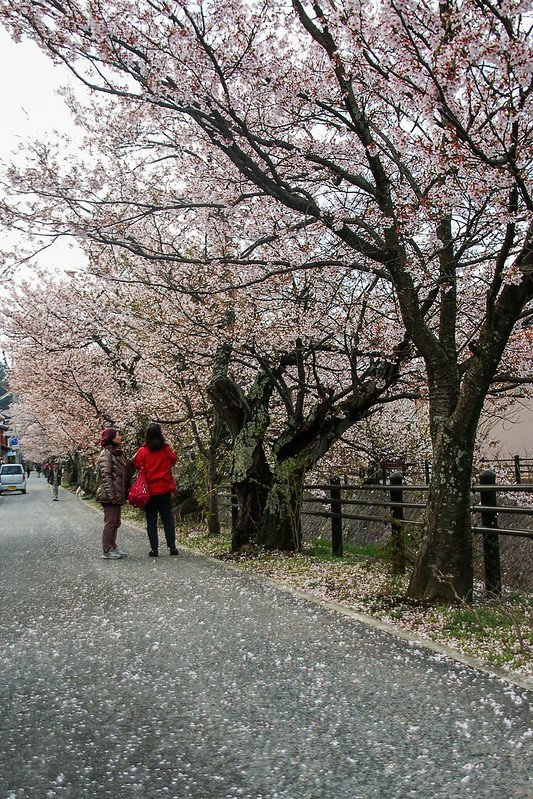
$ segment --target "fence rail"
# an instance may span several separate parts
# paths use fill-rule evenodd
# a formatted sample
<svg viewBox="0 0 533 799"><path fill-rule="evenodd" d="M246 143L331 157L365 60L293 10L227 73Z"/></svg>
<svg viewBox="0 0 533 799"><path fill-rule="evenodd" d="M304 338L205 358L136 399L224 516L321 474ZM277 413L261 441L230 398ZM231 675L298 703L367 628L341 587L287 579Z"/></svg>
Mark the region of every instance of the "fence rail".
<svg viewBox="0 0 533 799"><path fill-rule="evenodd" d="M404 509L421 510L427 506L425 502L404 501L404 494L428 492L428 484L409 485L404 483L403 474L396 472L391 475L389 484L361 485L341 484L340 478L333 476L328 484L305 485L304 504L320 503L325 505L330 501L328 497L310 496L307 492L320 490L335 496L336 508L335 514L326 510L314 511L303 507L302 515L318 515L332 519L332 539L335 534L335 554L342 556L342 531L339 544L338 519L351 519L391 525L391 538L393 546L393 564L397 572L403 571L405 566L405 552L402 532L404 524L421 525L421 521L417 519L404 520ZM501 593L501 576L499 535L533 540L533 530L500 528L498 522L498 513L509 513L514 515L533 516L533 506L515 507L498 505L498 493L533 493L533 484L496 484L496 472L487 468L479 474L479 483L472 485L472 492L480 495L480 503L471 505L471 513L481 514L481 525L472 525L472 531L482 536L483 541L485 584L487 591L497 594ZM344 513L343 507L381 507L392 512L389 516L372 516L365 514ZM382 499L342 498L342 492L378 491L388 495ZM333 529L334 516L336 525L334 534Z"/></svg>
<svg viewBox="0 0 533 799"><path fill-rule="evenodd" d="M343 557L343 520L361 521L391 525L392 556L394 571L404 572L406 557L403 531L405 525L421 526L423 522L417 518L404 519L404 509L420 511L427 507L424 501L404 501L404 495L427 492L429 487L427 483L412 485L405 483L402 473L396 472L389 476L390 483L367 484L359 485L342 482L340 477L333 475L328 483L316 484L305 484L301 515L331 519L332 554ZM498 514L533 516L533 506L508 507L498 504L498 494L523 493L533 495L533 483L496 484L496 473L490 469L484 469L479 475L479 482L472 485L472 494L479 494L480 501L470 506L471 513L481 515L481 524L472 524L473 533L481 535L483 543L485 583L486 590L495 594L501 593L501 575L499 537L504 536L533 540L533 529L512 529L499 527ZM342 496L348 492L380 492L385 495L382 499L365 499ZM363 508L377 507L390 511L387 515L375 516L365 513L354 513L350 510L359 506ZM238 516L237 495L230 493L232 527L236 524ZM323 505L321 510L309 510L307 505ZM321 497L314 495L316 491L325 492Z"/></svg>
<svg viewBox="0 0 533 799"><path fill-rule="evenodd" d="M408 461L406 457L397 454L388 456L377 463L368 472L378 476L384 485L388 482L390 475L396 472L400 472L404 475L408 473L424 480L425 484L429 484L431 476L432 464L431 460L419 461ZM491 458L481 457L477 465L481 469L492 469L499 472L504 472L508 475L512 476L517 484L533 482L533 458L516 454L508 458ZM356 477L356 473L344 473L345 483L351 478ZM338 468L341 474L342 469Z"/></svg>
<svg viewBox="0 0 533 799"><path fill-rule="evenodd" d="M511 458L505 459L481 459L481 463L487 468L496 467L506 469L512 468L517 485L518 484L522 483L524 477L533 478L533 458L515 455Z"/></svg>

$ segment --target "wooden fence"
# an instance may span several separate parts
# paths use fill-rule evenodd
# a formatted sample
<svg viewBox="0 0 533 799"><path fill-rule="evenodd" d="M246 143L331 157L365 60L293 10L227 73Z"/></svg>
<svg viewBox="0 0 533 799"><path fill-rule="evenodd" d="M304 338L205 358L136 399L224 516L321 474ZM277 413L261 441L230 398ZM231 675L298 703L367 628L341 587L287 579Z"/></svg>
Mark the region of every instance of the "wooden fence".
<svg viewBox="0 0 533 799"><path fill-rule="evenodd" d="M425 508L426 502L421 500L429 487L426 483L413 485L407 484L400 472L390 474L388 483L355 485L333 475L326 484L305 484L302 516L312 516L330 519L331 525L332 553L338 557L343 557L343 522L350 520L386 524L391 526L392 560L394 570L400 573L405 570L406 561L404 529L406 525L422 526L422 521L416 518L405 519L404 510L408 509L420 512ZM498 513L526 516L533 516L533 506L503 506L498 503L498 494L506 495L519 492L533 495L533 483L496 484L496 473L490 469L484 469L479 475L479 482L472 485L472 495L479 494L479 504L473 500L471 507L472 514L479 514L481 522L472 524L472 532L482 536L485 589L494 594L501 594L500 535L533 540L533 529L512 529L499 527ZM238 509L236 495L232 493L230 498L232 525L236 523ZM380 516L371 515L370 510L383 509L386 513ZM308 509L310 505L323 506L314 510ZM373 493L373 498L359 496ZM375 498L376 492L382 493L381 497ZM419 495L409 500L412 494Z"/></svg>
<svg viewBox="0 0 533 799"><path fill-rule="evenodd" d="M412 481L430 483L432 464L430 460L420 461L408 461L406 457L396 454L390 454L373 467L367 470L377 478L372 482L387 483L391 474L398 471L405 475L409 474ZM509 482L514 481L518 484L522 483L527 484L533 483L533 458L517 454L508 458L493 458L481 457L477 462L477 469L493 469L501 475L505 475ZM359 476L354 473L345 475L345 479L352 477Z"/></svg>
<svg viewBox="0 0 533 799"><path fill-rule="evenodd" d="M406 484L401 472L391 474L389 484L361 485L342 483L338 476L332 476L327 484L305 486L304 504L330 505L328 510L309 510L304 507L301 515L331 518L331 534L333 555L343 556L343 520L357 520L391 524L392 557L394 570L401 573L405 568L404 525L422 525L422 520L404 518L404 509L416 509L420 511L425 508L426 501L405 501L405 495L425 493L430 487L426 484L412 485ZM533 494L533 484L496 484L496 472L487 468L479 474L479 483L472 485L472 493L481 495L479 504L471 504L471 513L480 514L481 524L472 524L472 532L482 535L486 591L497 594L501 593L500 536L509 536L533 540L533 529L500 528L498 521L498 513L528 516L533 516L533 506L502 506L498 504L498 494L520 493ZM350 498L343 497L344 492L381 492L384 496L378 499ZM353 513L352 508L382 508L389 511L389 515L379 517L362 512ZM328 496L316 497L312 491L324 492Z"/></svg>

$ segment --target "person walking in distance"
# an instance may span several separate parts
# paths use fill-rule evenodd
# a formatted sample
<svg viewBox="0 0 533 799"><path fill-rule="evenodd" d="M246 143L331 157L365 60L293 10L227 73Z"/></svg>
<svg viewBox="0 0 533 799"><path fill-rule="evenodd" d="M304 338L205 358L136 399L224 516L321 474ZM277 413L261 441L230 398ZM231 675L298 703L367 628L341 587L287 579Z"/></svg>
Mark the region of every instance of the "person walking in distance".
<svg viewBox="0 0 533 799"><path fill-rule="evenodd" d="M104 525L102 535L102 541L103 559L118 559L126 557L127 553L120 551L117 547L117 531L121 524L121 509L126 500L130 485L132 473L132 464L123 452L121 436L116 428L105 428L101 434L100 443L102 450L98 459L98 468L99 484L96 495L96 500L102 504L104 512Z"/></svg>
<svg viewBox="0 0 533 799"><path fill-rule="evenodd" d="M52 497L53 501L58 501L58 489L61 483L62 477L62 471L58 464L59 463L53 463L50 469L48 476L48 482L52 487Z"/></svg>
<svg viewBox="0 0 533 799"><path fill-rule="evenodd" d="M133 459L133 464L136 469L143 468L150 492L150 500L145 508L148 539L151 547L149 557L157 557L159 553L158 526L158 514L161 518L170 555L178 555L175 538L175 527L172 509L172 493L177 489L171 468L177 463L177 456L164 439L160 425L155 422L147 426L145 434L144 445L139 448Z"/></svg>

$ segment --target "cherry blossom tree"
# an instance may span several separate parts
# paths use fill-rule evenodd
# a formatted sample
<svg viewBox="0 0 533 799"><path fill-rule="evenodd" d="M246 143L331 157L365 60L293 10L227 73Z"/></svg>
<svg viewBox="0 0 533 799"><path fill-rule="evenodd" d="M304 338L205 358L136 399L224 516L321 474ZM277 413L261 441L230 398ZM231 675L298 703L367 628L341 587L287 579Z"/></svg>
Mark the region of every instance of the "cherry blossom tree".
<svg viewBox="0 0 533 799"><path fill-rule="evenodd" d="M233 549L237 549L252 539L267 546L287 549L300 547L299 511L304 476L348 429L379 406L400 396L412 396L417 384L403 370L411 355L398 322L388 286L384 286L380 302L367 296L368 280L355 281L351 269L323 270L322 279L316 269L311 283L305 273L283 274L259 287L253 283L226 291L220 285L220 275L209 275L210 259L199 270L200 253L196 254L194 278L182 264L152 264L148 275L142 260L120 259L120 269L107 271L105 279L120 283L123 308L127 291L131 311L142 320L146 342L142 357L158 347L160 368L177 366L191 426L206 415L204 390L208 391L219 417L233 436L230 476L239 497L239 521L234 532ZM376 348L376 336L388 308L389 345ZM140 286L147 292L141 301ZM196 436L199 449L203 437Z"/></svg>
<svg viewBox="0 0 533 799"><path fill-rule="evenodd" d="M3 318L3 330L10 353L10 381L21 401L15 405L15 412L25 417L27 424L37 423L50 442L49 451L64 455L71 454L75 451L89 452L95 449L101 427L118 424L133 444L139 425L139 416L147 406L147 399L139 373L140 356L135 344L123 334L123 323L117 298L102 282L86 276L83 286L76 286L67 275L58 280L44 274L14 289Z"/></svg>
<svg viewBox="0 0 533 799"><path fill-rule="evenodd" d="M77 289L75 303L70 283L30 286L11 303L10 331L23 339L16 349L18 391L27 397L34 379L42 390L48 381L41 378L48 358L52 367L73 382L72 390L81 394L86 411L109 424L118 418L121 427L139 417L186 420L209 469L216 466L216 436L221 440L220 428L205 400L208 392L225 427L234 435L230 472L240 500L240 515L233 542L235 550L252 539L271 547L288 549L300 547L300 511L303 478L342 434L384 402L413 393L412 382L400 370L411 355L399 324L389 346L376 349L376 334L391 294L385 290L378 304L366 297L367 282L356 283L349 270L338 271L333 282L328 269L324 281L307 284L305 275L282 276L273 289L251 287L228 294L205 290L207 274L184 293L176 267L170 274L168 265L154 265L148 277L141 261L130 258L107 264L104 278L86 278L86 286ZM82 391L84 371L92 382L101 371L106 381L99 393ZM358 304L358 328L347 333L349 320L353 321ZM394 305L389 306L388 330L393 335ZM205 291L201 305L196 295L202 284ZM27 371L26 349L34 361ZM217 479L211 479L208 488L218 490ZM75 357L77 375L69 368ZM34 298L43 294L46 299L38 304ZM97 262L102 270L104 253Z"/></svg>
<svg viewBox="0 0 533 799"><path fill-rule="evenodd" d="M508 340L516 326L530 314L533 291L531 240L531 58L526 3L515 0L494 4L487 0L346 2L230 2L180 3L116 0L103 6L86 0L55 2L0 0L0 12L15 36L30 35L57 61L63 62L94 92L109 96L130 115L129 133L150 123L158 146L167 150L169 164L178 157L183 191L174 195L174 206L151 202L143 213L150 218L151 241L141 247L123 224L128 197L113 206L108 222L86 226L85 236L102 243L110 233L127 248L147 258L183 257L181 244L158 235L158 212L177 215L184 207L216 212L243 207L279 208L284 229L313 231L355 273L372 274L391 287L408 337L425 364L428 382L433 468L422 547L409 590L413 597L469 598L472 591L471 539L468 506L473 449L479 415ZM105 210L106 196L79 198L74 186L63 185L63 203L75 213ZM295 266L275 259L254 264L255 280ZM192 164L212 169L213 178L199 185ZM263 226L263 238L278 239L272 215ZM17 215L5 217L32 220L32 204ZM134 207L139 220L143 206Z"/></svg>
<svg viewBox="0 0 533 799"><path fill-rule="evenodd" d="M5 364L0 362L0 411L6 410L9 405L11 401L11 396L8 390L8 385L6 377L6 369Z"/></svg>

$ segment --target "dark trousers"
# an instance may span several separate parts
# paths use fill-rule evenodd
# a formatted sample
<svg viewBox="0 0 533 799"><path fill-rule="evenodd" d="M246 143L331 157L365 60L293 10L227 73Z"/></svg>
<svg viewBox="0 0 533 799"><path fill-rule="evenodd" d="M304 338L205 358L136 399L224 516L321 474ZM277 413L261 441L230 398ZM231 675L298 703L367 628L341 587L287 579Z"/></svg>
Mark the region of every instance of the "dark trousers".
<svg viewBox="0 0 533 799"><path fill-rule="evenodd" d="M104 515L104 526L102 536L102 548L104 553L116 548L117 531L121 524L121 505L109 505L103 505Z"/></svg>
<svg viewBox="0 0 533 799"><path fill-rule="evenodd" d="M171 492L159 495L153 495L145 508L148 538L153 551L157 550L159 545L157 527L158 517L158 513L163 524L167 547L171 548L175 548L175 525L172 511Z"/></svg>

